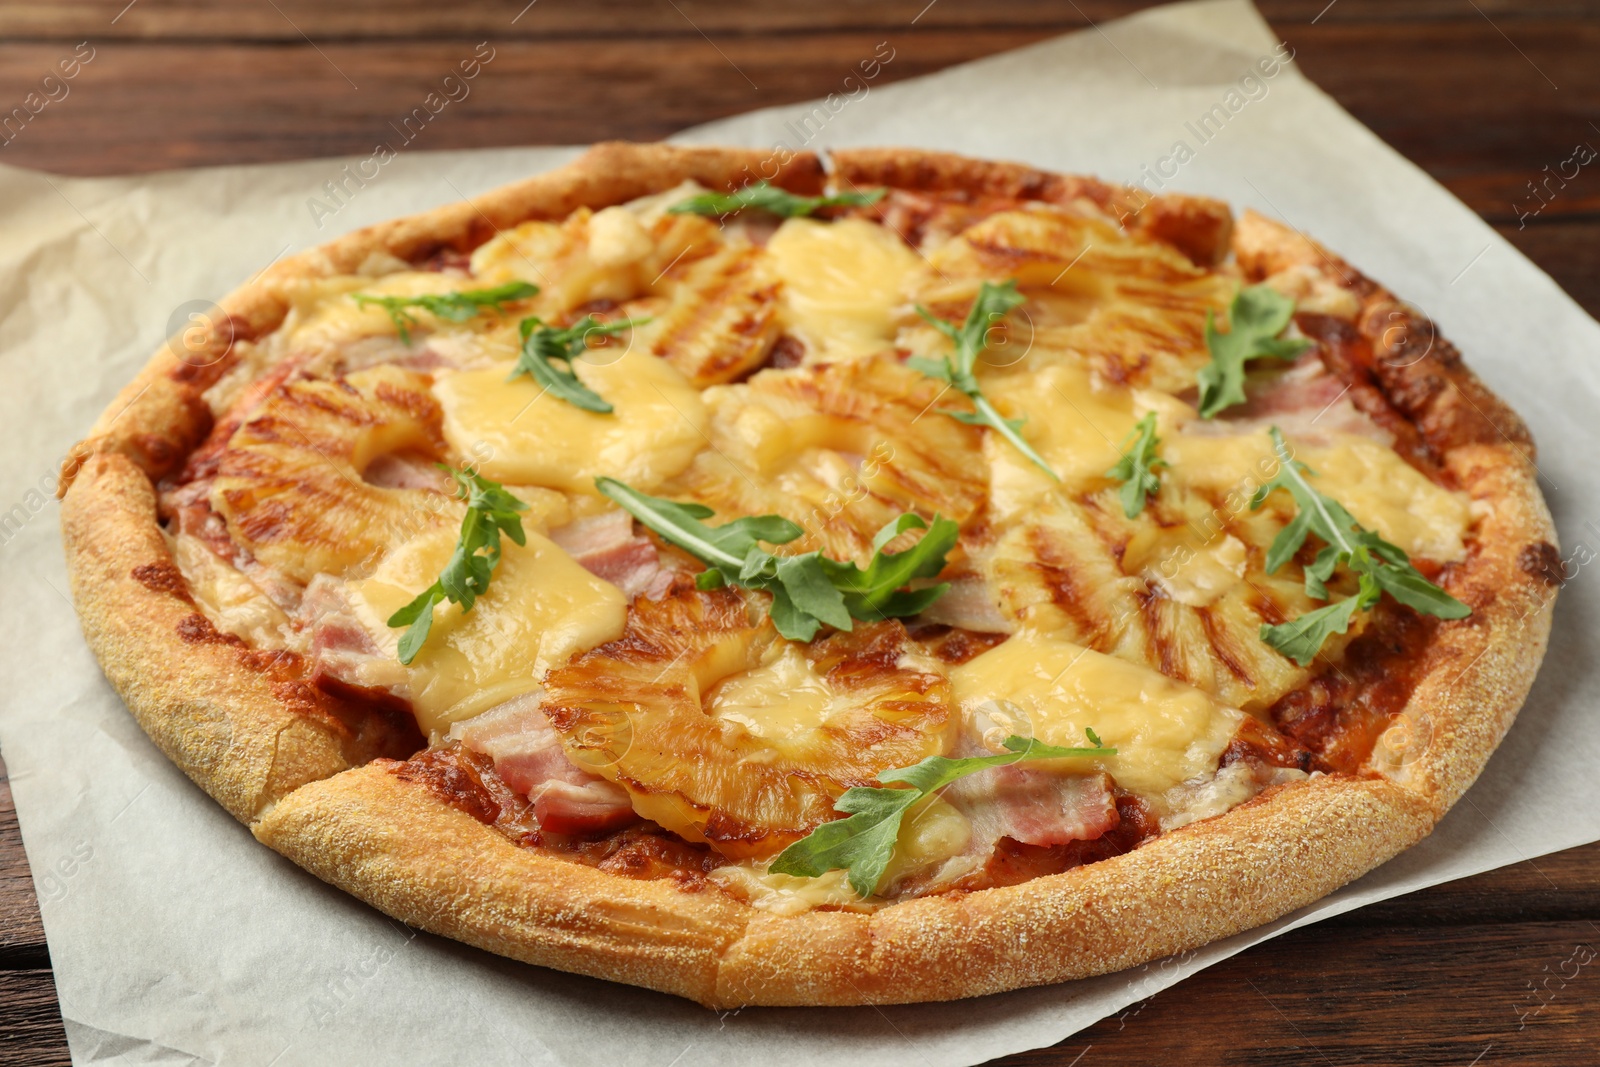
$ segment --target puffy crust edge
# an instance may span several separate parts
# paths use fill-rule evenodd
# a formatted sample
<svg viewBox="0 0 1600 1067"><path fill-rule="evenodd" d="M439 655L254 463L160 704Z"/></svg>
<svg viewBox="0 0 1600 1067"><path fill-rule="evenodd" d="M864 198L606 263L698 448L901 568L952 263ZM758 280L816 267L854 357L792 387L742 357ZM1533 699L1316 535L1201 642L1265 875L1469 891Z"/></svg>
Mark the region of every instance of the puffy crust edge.
<svg viewBox="0 0 1600 1067"><path fill-rule="evenodd" d="M234 651L175 637L186 605L129 577L134 567L171 560L156 524L150 480L168 472L210 427L200 392L218 375L163 349L109 409L67 463L64 526L70 572L89 643L148 734L197 782L270 845L310 871L405 921L514 958L676 993L712 1006L888 1003L950 999L1098 974L1203 944L1277 918L1366 872L1420 839L1477 775L1515 716L1543 653L1553 598L1523 560L1528 545L1555 538L1527 456L1510 442L1479 442L1447 453L1449 467L1489 509L1482 559L1469 568L1483 614L1446 627L1406 711L1430 722L1433 742L1419 758L1378 778L1321 777L1270 791L1225 815L1173 832L1127 855L1012 887L920 899L865 914L825 911L778 918L720 894L616 876L516 845L427 791L349 755L232 662ZM412 260L440 248L470 248L503 225L614 203L691 178L729 188L772 160L753 151L602 144L569 166L471 201L377 226L279 264L223 303L233 337L260 337L282 321L286 280L352 270L376 250ZM1087 197L1205 263L1227 252L1232 218L1214 201L1184 196L1155 211L1132 191L1019 167L904 149L840 151L835 158L843 179L921 189L955 188L1056 200ZM816 192L823 180L816 156L789 158L775 180L797 191ZM1456 358L1444 384L1491 397ZM182 683L156 664L193 664Z"/></svg>
<svg viewBox="0 0 1600 1067"><path fill-rule="evenodd" d="M85 636L106 676L152 741L183 771L236 818L247 823L277 800L305 783L327 777L386 753L386 737L370 721L345 722L329 712L326 700L295 679L293 670L270 653L252 652L216 629L195 608L157 522L155 494L146 476L124 455L112 453L89 458L62 503L62 528L71 588Z"/></svg>
<svg viewBox="0 0 1600 1067"><path fill-rule="evenodd" d="M1431 321L1327 249L1282 223L1248 211L1239 221L1235 242L1240 265L1252 281L1294 267L1308 268L1356 295L1360 308L1353 324L1374 352L1373 377L1390 402L1415 423L1447 472L1473 500L1479 530L1471 559L1445 576L1446 589L1474 609L1469 618L1441 624L1426 651L1426 667L1400 716L1405 744L1375 752L1370 768L1428 797L1441 817L1477 778L1519 712L1545 654L1561 572L1556 530L1537 482L1534 441L1519 416L1480 381Z"/></svg>
<svg viewBox="0 0 1600 1067"><path fill-rule="evenodd" d="M1324 777L1280 788L1218 818L1175 831L1130 854L1017 886L919 899L868 914L821 910L788 917L759 912L713 888L685 890L666 880L634 881L516 845L496 831L376 764L297 789L254 826L255 836L304 868L410 924L530 963L636 984L694 999L709 1007L882 1004L955 999L1104 973L1230 936L1310 903L1415 843L1431 829L1434 811L1423 797L1381 779Z"/></svg>
<svg viewBox="0 0 1600 1067"><path fill-rule="evenodd" d="M1126 230L1172 245L1199 266L1215 266L1228 256L1233 228L1232 209L1222 200L1179 192L1152 196L1141 189L1110 184L1096 178L1052 173L1013 163L988 161L952 154L901 148L838 149L830 153L834 179L850 187L888 186L899 189L930 192L957 192L968 195L1029 199L1049 203L1067 203L1085 199L1116 219Z"/></svg>

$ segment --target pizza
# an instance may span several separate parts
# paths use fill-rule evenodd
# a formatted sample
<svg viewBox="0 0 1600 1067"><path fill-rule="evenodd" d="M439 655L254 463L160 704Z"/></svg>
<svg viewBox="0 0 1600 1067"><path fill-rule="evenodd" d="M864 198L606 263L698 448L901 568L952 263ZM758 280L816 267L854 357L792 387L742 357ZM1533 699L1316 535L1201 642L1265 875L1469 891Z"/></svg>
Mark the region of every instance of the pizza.
<svg viewBox="0 0 1600 1067"><path fill-rule="evenodd" d="M1561 567L1526 428L1421 313L1294 228L1201 196L1163 195L1009 164L899 148L797 154L607 143L569 165L470 201L357 232L275 264L224 301L217 319L163 347L69 456L62 509L66 554L86 640L144 730L171 759L267 846L399 920L509 957L728 1006L890 1003L953 999L1104 973L1227 937L1314 901L1422 839L1480 772L1524 700L1544 652Z"/></svg>

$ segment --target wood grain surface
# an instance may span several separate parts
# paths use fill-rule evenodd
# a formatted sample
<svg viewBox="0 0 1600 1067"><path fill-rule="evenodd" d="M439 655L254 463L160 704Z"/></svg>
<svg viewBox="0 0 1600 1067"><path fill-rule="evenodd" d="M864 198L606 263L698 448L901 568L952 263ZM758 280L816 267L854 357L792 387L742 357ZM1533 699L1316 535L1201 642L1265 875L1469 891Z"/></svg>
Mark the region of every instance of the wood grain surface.
<svg viewBox="0 0 1600 1067"><path fill-rule="evenodd" d="M828 93L883 41L895 51L878 82L898 80L1092 25L1149 5L1111 0L924 0L713 3L708 0L611 0L605 3L384 0L251 0L230 4L182 0L0 1L0 163L80 176L365 153L484 41L494 51L465 98L450 104L416 141L424 149L656 138L697 122ZM1050 1049L1007 1058L1011 1065L1329 1064L1538 1065L1600 1062L1600 846L1594 844L1399 898L1266 942ZM1560 177L1577 145L1600 146L1600 3L1490 0L1269 0L1259 6L1310 77L1386 141L1442 182L1562 284L1592 315L1600 311L1600 165ZM0 1064L31 1067L69 1063L32 884L0 763ZM76 56L75 76L58 79Z"/></svg>

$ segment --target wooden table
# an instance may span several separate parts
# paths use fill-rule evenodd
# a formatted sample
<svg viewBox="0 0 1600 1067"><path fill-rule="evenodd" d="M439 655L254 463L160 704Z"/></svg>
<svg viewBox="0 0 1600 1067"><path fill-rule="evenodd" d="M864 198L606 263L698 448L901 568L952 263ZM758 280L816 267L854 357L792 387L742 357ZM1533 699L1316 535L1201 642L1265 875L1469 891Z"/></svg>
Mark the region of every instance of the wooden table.
<svg viewBox="0 0 1600 1067"><path fill-rule="evenodd" d="M928 0L714 3L707 0L618 0L605 4L392 0L256 0L226 5L187 0L0 0L0 119L37 89L53 98L24 124L4 128L0 162L82 176L368 152L482 41L494 51L470 91L427 126L416 145L430 149L656 138L691 124L749 109L828 94L882 40L895 50L879 81L908 78L1114 17L1147 5L1109 0ZM1600 845L1592 845L1410 895L1265 943L1053 1048L1007 1059L1012 1064L1533 1064L1600 1063L1600 960L1572 972L1600 943ZM1600 166L1563 167L1580 143L1600 144L1600 4L1550 0L1265 0L1262 9L1308 75L1384 139L1429 171L1561 283L1593 314L1600 309ZM41 1065L69 1062L32 888L0 764L0 1064ZM74 53L81 59L70 82L40 82Z"/></svg>

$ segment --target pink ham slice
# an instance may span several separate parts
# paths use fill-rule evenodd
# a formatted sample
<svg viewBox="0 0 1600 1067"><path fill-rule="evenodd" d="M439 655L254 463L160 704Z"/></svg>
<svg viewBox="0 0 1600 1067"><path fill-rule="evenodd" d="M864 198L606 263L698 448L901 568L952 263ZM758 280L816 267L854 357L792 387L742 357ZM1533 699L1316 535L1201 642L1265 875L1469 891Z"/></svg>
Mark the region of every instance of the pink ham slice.
<svg viewBox="0 0 1600 1067"><path fill-rule="evenodd" d="M1311 442L1326 441L1339 434L1364 436L1391 447L1395 437L1355 406L1349 385L1328 370L1315 351L1306 353L1288 368L1253 370L1245 383L1246 401L1222 412L1217 419L1192 421L1183 428L1186 433L1234 434L1276 425L1289 437Z"/></svg>
<svg viewBox="0 0 1600 1067"><path fill-rule="evenodd" d="M972 836L969 850L987 856L1003 836L1028 845L1049 846L1096 839L1117 823L1118 816L1110 776L1103 774L1064 774L1036 767L1015 764L976 773L951 785L943 796L970 819Z"/></svg>
<svg viewBox="0 0 1600 1067"><path fill-rule="evenodd" d="M312 683L327 692L341 697L361 699L411 710L406 670L391 656L384 653L355 614L345 594L345 582L319 573L307 586L301 601L300 617L311 629Z"/></svg>
<svg viewBox="0 0 1600 1067"><path fill-rule="evenodd" d="M512 789L530 798L541 829L552 834L589 835L614 831L637 820L626 792L615 784L586 772L570 761L554 729L540 708L540 694L537 690L511 700L451 728L450 738L493 759L496 772Z"/></svg>
<svg viewBox="0 0 1600 1067"><path fill-rule="evenodd" d="M393 489L419 489L449 492L451 488L449 476L439 469L429 457L408 453L391 453L377 456L362 473L363 480L375 487Z"/></svg>
<svg viewBox="0 0 1600 1067"><path fill-rule="evenodd" d="M616 586L630 599L641 596L653 600L664 599L678 579L679 572L664 565L656 544L647 537L635 533L633 517L619 510L581 519L550 531L550 538L590 572Z"/></svg>

